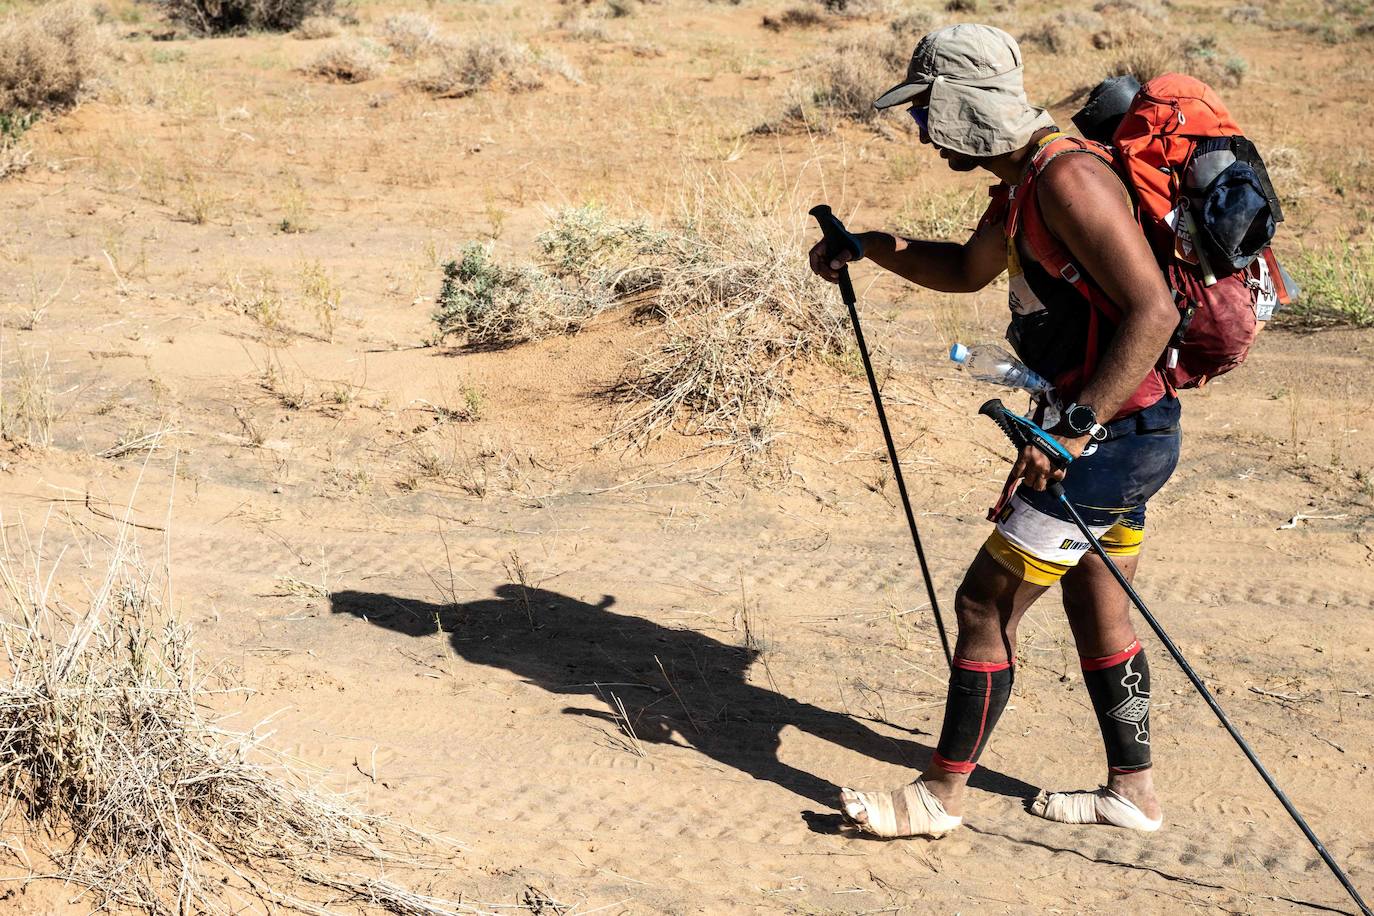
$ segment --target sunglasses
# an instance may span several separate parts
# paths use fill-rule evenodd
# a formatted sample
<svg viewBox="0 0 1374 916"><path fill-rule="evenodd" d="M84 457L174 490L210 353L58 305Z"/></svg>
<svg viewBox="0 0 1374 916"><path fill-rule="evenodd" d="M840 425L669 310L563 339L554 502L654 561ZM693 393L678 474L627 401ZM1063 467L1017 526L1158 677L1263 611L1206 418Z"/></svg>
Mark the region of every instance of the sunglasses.
<svg viewBox="0 0 1374 916"><path fill-rule="evenodd" d="M913 106L908 109L910 114L922 131L928 132L928 126L929 110L928 106Z"/></svg>

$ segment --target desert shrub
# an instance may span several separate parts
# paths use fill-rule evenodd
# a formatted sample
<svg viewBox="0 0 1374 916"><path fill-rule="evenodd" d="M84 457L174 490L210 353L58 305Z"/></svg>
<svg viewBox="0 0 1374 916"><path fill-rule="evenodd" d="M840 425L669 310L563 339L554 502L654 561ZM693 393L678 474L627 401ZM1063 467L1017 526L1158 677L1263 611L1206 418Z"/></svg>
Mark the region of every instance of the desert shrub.
<svg viewBox="0 0 1374 916"><path fill-rule="evenodd" d="M986 205L986 198L979 194L956 191L946 191L938 193L925 193L911 201L898 213L894 226L899 233L907 238L964 241L976 226Z"/></svg>
<svg viewBox="0 0 1374 916"><path fill-rule="evenodd" d="M511 39L487 36L469 40L457 45L442 46L436 67L413 82L417 88L440 97L462 97L494 85L503 85L511 91L526 91L542 87L548 75L555 74L575 83L580 83L580 76L574 67L559 55L548 51L536 51L524 44Z"/></svg>
<svg viewBox="0 0 1374 916"><path fill-rule="evenodd" d="M613 220L597 207L570 208L552 213L550 228L538 237L536 261L517 267L498 266L483 247L471 245L446 267L434 317L442 336L457 335L472 343L502 345L575 330L608 308L634 302L643 318L662 322L654 343L641 352L609 394L622 408L611 436L643 445L668 428L723 437L740 456L758 455L772 440L771 421L791 395L790 374L800 363L837 357L846 347L845 325L830 290L815 283L804 260L795 255L807 237L805 222L776 215L802 211L707 179L679 214L665 226L655 227L642 220Z"/></svg>
<svg viewBox="0 0 1374 916"><path fill-rule="evenodd" d="M1110 67L1107 76L1131 75L1142 84L1164 73L1178 69L1180 63L1177 51L1174 47L1164 43L1138 45L1123 57L1117 59Z"/></svg>
<svg viewBox="0 0 1374 916"><path fill-rule="evenodd" d="M776 14L765 14L761 21L762 26L773 31L781 31L791 28L805 28L819 26L825 21L821 12L818 8L811 6L794 6Z"/></svg>
<svg viewBox="0 0 1374 916"><path fill-rule="evenodd" d="M304 40L317 40L338 37L341 33L341 27L339 21L331 16L313 15L305 18L295 29L292 33L294 37Z"/></svg>
<svg viewBox="0 0 1374 916"><path fill-rule="evenodd" d="M471 345L498 347L576 331L611 302L597 289L562 282L550 272L533 265L510 267L497 263L487 248L474 244L463 249L458 258L443 265L443 280L432 317L438 328L437 343L454 336Z"/></svg>
<svg viewBox="0 0 1374 916"><path fill-rule="evenodd" d="M330 912L322 904L367 905L395 913L447 916L463 909L461 904L413 895L382 877L381 868L415 861L386 851L388 845L420 846L425 840L415 832L361 812L342 799L315 787L262 746L263 735L230 731L214 711L218 695L243 689L220 674L213 679L196 652L190 633L163 600L167 586L140 570L126 530L119 532L102 579L65 593L80 596L69 604L55 574L40 558L0 556L0 632L7 662L0 683L0 780L8 826L23 820L34 829L36 847L58 872L40 876L70 882L92 896L84 905L93 910L135 911L157 916L236 913L261 904L313 913ZM377 876L356 873L360 864Z"/></svg>
<svg viewBox="0 0 1374 916"><path fill-rule="evenodd" d="M155 0L168 17L194 31L204 34L238 33L257 30L270 31L290 31L297 28L309 17L333 15L336 0Z"/></svg>
<svg viewBox="0 0 1374 916"><path fill-rule="evenodd" d="M1180 50L1184 69L1190 74L1216 87L1235 87L1241 84L1248 70L1248 64L1244 58L1228 52L1218 44L1214 36L1206 35L1193 35L1182 39Z"/></svg>
<svg viewBox="0 0 1374 916"><path fill-rule="evenodd" d="M38 8L24 16L13 16L0 27L0 112L11 115L64 109L76 104L97 82L104 69L104 41L88 8L78 3L58 3Z"/></svg>
<svg viewBox="0 0 1374 916"><path fill-rule="evenodd" d="M432 20L422 14L411 12L403 12L387 16L378 29L378 38L393 52L403 59L412 60L434 49L440 42L439 32Z"/></svg>
<svg viewBox="0 0 1374 916"><path fill-rule="evenodd" d="M809 85L794 87L792 94L793 100L777 118L756 126L752 133L769 134L804 128L826 128L826 118L839 118L866 124L875 124L881 113L872 106L873 101L905 72L910 53L908 42L889 30L875 30L840 40L831 52L815 62L813 79Z"/></svg>
<svg viewBox="0 0 1374 916"><path fill-rule="evenodd" d="M935 15L931 11L918 9L903 14L893 19L889 24L889 29L895 35L903 39L919 38L935 28L937 20Z"/></svg>
<svg viewBox="0 0 1374 916"><path fill-rule="evenodd" d="M1233 23L1240 24L1258 23L1264 19L1265 13L1263 7L1247 4L1230 7L1225 13L1227 20Z"/></svg>
<svg viewBox="0 0 1374 916"><path fill-rule="evenodd" d="M1155 2L1155 0L1102 0L1093 7L1095 12L1108 16L1116 14L1131 14L1152 20L1163 20L1168 18L1168 2Z"/></svg>
<svg viewBox="0 0 1374 916"><path fill-rule="evenodd" d="M800 365L837 359L847 347L847 327L829 285L815 282L803 258L795 256L811 233L804 221L784 214L802 214L805 208L755 195L742 186L704 180L671 227L666 266L652 309L665 323L660 341L642 352L613 393L623 410L612 435L643 445L668 428L720 438L746 463L770 452L776 436L777 413L794 395L791 376Z"/></svg>
<svg viewBox="0 0 1374 916"><path fill-rule="evenodd" d="M946 0L945 9L950 12L961 13L976 13L978 10L978 0Z"/></svg>
<svg viewBox="0 0 1374 916"><path fill-rule="evenodd" d="M1347 239L1326 248L1301 252L1292 264L1292 273L1302 289L1298 300L1276 314L1276 323L1284 327L1307 329L1342 326L1374 327L1374 246L1357 244Z"/></svg>
<svg viewBox="0 0 1374 916"><path fill-rule="evenodd" d="M1099 14L1076 10L1063 10L1042 19L1019 36L1019 40L1022 45L1036 46L1055 54L1065 53L1086 46L1093 35L1102 31L1105 27L1104 18Z"/></svg>
<svg viewBox="0 0 1374 916"><path fill-rule="evenodd" d="M351 40L340 40L328 46L303 68L305 72L336 82L357 83L378 77L383 67L384 55L380 48L367 41Z"/></svg>

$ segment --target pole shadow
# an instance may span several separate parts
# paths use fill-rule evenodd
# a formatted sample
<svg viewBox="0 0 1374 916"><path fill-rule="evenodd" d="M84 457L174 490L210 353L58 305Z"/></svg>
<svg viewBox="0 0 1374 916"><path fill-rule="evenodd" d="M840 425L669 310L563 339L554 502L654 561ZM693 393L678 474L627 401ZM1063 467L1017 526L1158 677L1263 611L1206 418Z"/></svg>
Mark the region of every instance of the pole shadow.
<svg viewBox="0 0 1374 916"><path fill-rule="evenodd" d="M330 594L332 612L351 614L375 625L413 637L431 637L440 630L447 633L457 654L470 663L507 670L550 693L600 699L598 707L566 706L563 712L605 721L610 732L616 731L609 693L622 701L640 742L688 746L719 763L787 789L815 803L834 809L840 788L828 780L778 760L781 730L789 725L868 757L916 769L929 765L931 746L880 734L856 717L804 703L747 681L748 670L759 657L758 650L729 644L692 630L666 627L636 616L613 612L614 596L606 595L595 605L550 590L503 583L494 590L494 597L457 604L441 604L380 593L341 591ZM1025 799L1039 791L1023 781L980 766L970 785L996 794ZM835 827L827 818L807 818L818 831Z"/></svg>

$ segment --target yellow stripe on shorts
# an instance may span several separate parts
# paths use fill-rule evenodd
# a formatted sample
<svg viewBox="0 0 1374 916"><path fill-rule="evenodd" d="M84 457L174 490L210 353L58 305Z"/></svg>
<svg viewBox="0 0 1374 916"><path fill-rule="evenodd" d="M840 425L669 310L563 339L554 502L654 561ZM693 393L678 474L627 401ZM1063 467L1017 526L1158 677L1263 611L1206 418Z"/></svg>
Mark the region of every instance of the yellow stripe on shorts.
<svg viewBox="0 0 1374 916"><path fill-rule="evenodd" d="M1144 530L1128 525L1123 521L1117 523L1098 539L1107 554L1114 557L1124 557L1135 556L1140 553L1144 536Z"/></svg>
<svg viewBox="0 0 1374 916"><path fill-rule="evenodd" d="M999 531L993 530L984 545L984 549L1002 566L1025 581L1036 585L1047 586L1055 584L1069 570L1071 566L1035 557L1006 539Z"/></svg>

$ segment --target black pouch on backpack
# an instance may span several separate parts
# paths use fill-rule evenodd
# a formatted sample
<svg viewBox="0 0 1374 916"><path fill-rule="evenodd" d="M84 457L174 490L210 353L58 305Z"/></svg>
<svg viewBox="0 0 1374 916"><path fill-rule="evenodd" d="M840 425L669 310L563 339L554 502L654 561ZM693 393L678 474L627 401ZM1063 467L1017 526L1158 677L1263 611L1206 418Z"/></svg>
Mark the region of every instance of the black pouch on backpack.
<svg viewBox="0 0 1374 916"><path fill-rule="evenodd" d="M1281 212L1276 214L1276 201L1267 174L1256 169L1255 162L1263 170L1263 163L1251 142L1242 137L1217 137L1199 141L1187 171L1188 197L1198 227L1201 243L1218 273L1238 271L1249 266L1273 238Z"/></svg>

